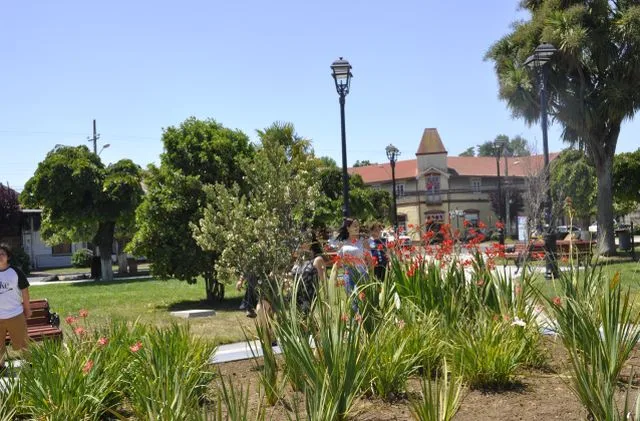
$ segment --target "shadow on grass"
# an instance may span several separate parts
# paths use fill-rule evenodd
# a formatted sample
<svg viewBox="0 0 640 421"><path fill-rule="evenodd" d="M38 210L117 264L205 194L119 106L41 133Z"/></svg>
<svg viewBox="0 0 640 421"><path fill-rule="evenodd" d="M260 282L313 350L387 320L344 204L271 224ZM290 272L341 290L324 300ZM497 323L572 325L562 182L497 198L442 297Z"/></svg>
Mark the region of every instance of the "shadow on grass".
<svg viewBox="0 0 640 421"><path fill-rule="evenodd" d="M83 282L71 283L67 284L73 287L85 288L88 287L96 287L117 285L128 284L148 281L159 280L151 277L149 278L135 278L115 279L111 281L104 281L96 280ZM52 285L56 284L56 281L51 281L53 282L47 283Z"/></svg>
<svg viewBox="0 0 640 421"><path fill-rule="evenodd" d="M225 298L224 300L211 302L206 300L185 300L172 303L167 306L158 305L154 308L159 309L166 309L169 311L179 311L197 309L213 309L219 312L236 312L241 313L242 311L238 309L244 297L240 296L239 297Z"/></svg>

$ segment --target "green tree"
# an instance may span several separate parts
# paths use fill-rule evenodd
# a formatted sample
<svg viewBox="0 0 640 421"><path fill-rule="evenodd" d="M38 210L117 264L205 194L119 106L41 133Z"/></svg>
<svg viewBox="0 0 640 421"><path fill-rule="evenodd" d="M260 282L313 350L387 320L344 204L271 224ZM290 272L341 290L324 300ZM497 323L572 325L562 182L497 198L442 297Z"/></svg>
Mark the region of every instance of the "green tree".
<svg viewBox="0 0 640 421"><path fill-rule="evenodd" d="M372 162L368 160L361 160L363 161L358 160L357 159L353 166L354 167L361 167L366 166L377 165L377 163L372 163Z"/></svg>
<svg viewBox="0 0 640 421"><path fill-rule="evenodd" d="M615 210L617 215L625 215L637 209L640 204L640 148L634 152L617 154L615 158L613 170L614 204Z"/></svg>
<svg viewBox="0 0 640 421"><path fill-rule="evenodd" d="M495 43L486 56L494 61L500 87L499 94L507 103L514 116L523 118L530 124L539 120L539 78L523 64L541 42L550 42L559 49L548 64L548 107L551 117L563 126L563 140L584 146L594 164L598 182L598 222L603 238L601 253L615 254L613 230L613 161L622 121L632 118L640 105L640 91L636 88L640 82L640 7L636 1L584 0L526 0L521 3L523 8L532 14L529 20L515 23L513 31Z"/></svg>
<svg viewBox="0 0 640 421"><path fill-rule="evenodd" d="M320 229L339 226L342 222L342 207L343 203L342 190L342 171L333 160L320 158L316 170L316 176L320 183L321 196L317 204L314 219L313 226ZM350 205L352 217L356 218L364 222L373 220L387 222L391 221L392 198L389 192L371 187L365 185L360 175L352 174L349 178L349 191Z"/></svg>
<svg viewBox="0 0 640 421"><path fill-rule="evenodd" d="M20 234L20 210L18 198L19 196L17 192L9 187L0 183L0 237L9 236L15 236Z"/></svg>
<svg viewBox="0 0 640 421"><path fill-rule="evenodd" d="M293 253L302 242L306 228L310 227L316 202L319 196L319 185L312 170L316 163L309 145L309 141L297 135L293 125L286 123L276 123L266 129L258 132L260 144L253 159L245 159L239 164L246 175L248 193L244 195L236 184L230 187L220 184L206 187L207 203L202 219L192 225L194 238L201 248L220 254L216 266L219 273L240 274L246 277L255 276L262 280L272 280L290 269Z"/></svg>
<svg viewBox="0 0 640 421"><path fill-rule="evenodd" d="M597 197L596 185L597 183L595 172L592 165L584 152L576 149L565 149L558 157L551 162L550 167L550 179L551 187L554 203L558 204L554 210L557 214L563 212L562 205L567 197L571 197L574 210L580 226L585 229L589 226L591 215L595 213L595 208Z"/></svg>
<svg viewBox="0 0 640 421"><path fill-rule="evenodd" d="M90 151L86 146L71 147L63 146L50 151L39 165L33 177L29 179L20 197L23 205L34 208L42 208L43 214L41 233L44 240L50 244L58 244L64 242L89 240L98 246L101 260L101 277L104 281L113 279L111 256L115 228L119 226L131 226L131 221L142 194L140 168L130 160L125 159L105 167L98 156Z"/></svg>
<svg viewBox="0 0 640 421"><path fill-rule="evenodd" d="M466 149L466 150L459 154L459 156L466 157L474 157L475 155L475 147L470 147Z"/></svg>
<svg viewBox="0 0 640 421"><path fill-rule="evenodd" d="M502 134L497 136L493 141L487 141L480 145L478 145L478 156L488 157L489 156L496 156L498 151L497 148L501 148L500 153L501 156L506 156L510 157L517 156L529 156L531 153L526 140L520 136L517 136L511 139L506 135Z"/></svg>
<svg viewBox="0 0 640 421"><path fill-rule="evenodd" d="M205 279L206 298L212 300L215 282L214 269L216 253L202 250L193 239L190 224L201 220L206 200L204 185L219 183L228 186L238 183L244 189L241 161L254 153L248 138L243 132L226 128L212 119L200 120L191 117L177 127L171 126L163 131L162 139L164 147L160 167L150 166L145 177L146 194L136 213L138 230L129 246L133 252L147 257L152 261L151 269L153 274L162 277L173 277L194 284L199 275Z"/></svg>

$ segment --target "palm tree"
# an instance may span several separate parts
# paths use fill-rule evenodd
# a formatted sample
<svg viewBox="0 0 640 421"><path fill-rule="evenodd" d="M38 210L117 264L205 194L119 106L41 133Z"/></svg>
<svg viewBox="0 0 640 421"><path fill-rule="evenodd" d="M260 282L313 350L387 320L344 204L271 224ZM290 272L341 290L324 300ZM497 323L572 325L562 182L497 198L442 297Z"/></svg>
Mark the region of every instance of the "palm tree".
<svg viewBox="0 0 640 421"><path fill-rule="evenodd" d="M640 104L640 41L640 6L636 0L522 0L522 7L531 13L531 20L516 23L512 32L496 42L487 53L487 59L494 61L500 87L500 97L506 101L514 116L523 118L531 125L540 117L538 80L523 63L540 42L550 42L559 49L551 60L548 78L548 109L552 118L563 126L563 140L584 147L594 163L598 182L598 224L603 235L600 251L606 255L614 254L612 177L614 156L622 122L633 117Z"/></svg>

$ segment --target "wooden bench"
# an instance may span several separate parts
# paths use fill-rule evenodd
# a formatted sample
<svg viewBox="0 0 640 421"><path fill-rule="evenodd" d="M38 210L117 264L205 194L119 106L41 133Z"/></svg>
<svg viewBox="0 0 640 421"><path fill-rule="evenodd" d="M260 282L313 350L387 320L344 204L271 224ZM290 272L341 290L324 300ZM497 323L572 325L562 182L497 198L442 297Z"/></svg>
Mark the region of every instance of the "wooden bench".
<svg viewBox="0 0 640 421"><path fill-rule="evenodd" d="M29 338L34 341L41 341L47 339L62 339L62 331L59 327L60 320L56 313L51 313L49 305L46 299L34 300L30 301L32 313L31 317L27 319L27 330ZM10 342L8 334L5 339L6 345Z"/></svg>
<svg viewBox="0 0 640 421"><path fill-rule="evenodd" d="M513 260L518 269L525 261L532 260L542 260L545 256L544 242L540 241L535 241L527 244L523 243L516 243L513 247L507 246L504 257L506 261ZM568 259L573 256L579 266L581 261L589 260L592 255L592 246L596 242L579 240L558 240L556 243L556 259Z"/></svg>

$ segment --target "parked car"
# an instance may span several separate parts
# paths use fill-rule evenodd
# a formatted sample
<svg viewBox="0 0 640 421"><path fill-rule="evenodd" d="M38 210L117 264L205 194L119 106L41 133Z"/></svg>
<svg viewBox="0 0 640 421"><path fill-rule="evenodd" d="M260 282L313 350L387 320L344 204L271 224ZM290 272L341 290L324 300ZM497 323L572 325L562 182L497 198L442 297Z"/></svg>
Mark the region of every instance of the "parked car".
<svg viewBox="0 0 640 421"><path fill-rule="evenodd" d="M570 232L572 233L575 232L580 232L581 228L572 225L568 226L566 225L556 226L556 232L560 234L566 234Z"/></svg>
<svg viewBox="0 0 640 421"><path fill-rule="evenodd" d="M597 225L597 221L588 227L588 231L592 233L597 233L598 230ZM618 226L617 221L613 220L614 229L617 229Z"/></svg>

